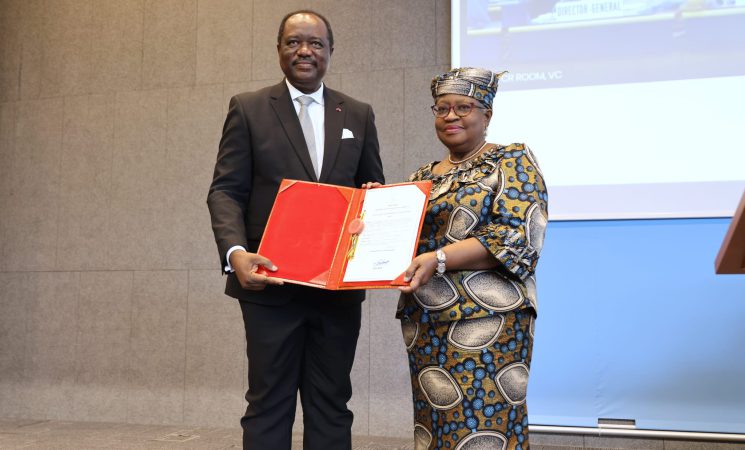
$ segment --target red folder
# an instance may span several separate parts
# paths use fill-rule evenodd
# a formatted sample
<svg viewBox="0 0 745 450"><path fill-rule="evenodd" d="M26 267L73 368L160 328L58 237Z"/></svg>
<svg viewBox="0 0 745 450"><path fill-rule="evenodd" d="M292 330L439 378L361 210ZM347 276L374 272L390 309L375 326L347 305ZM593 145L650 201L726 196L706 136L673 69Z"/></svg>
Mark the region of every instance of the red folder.
<svg viewBox="0 0 745 450"><path fill-rule="evenodd" d="M270 259L279 269L273 273L261 268L258 272L288 282L332 290L345 289L380 289L408 285L403 280L403 272L395 279L358 282L343 282L351 247L356 243L353 221L358 222L367 190L317 183L284 179L281 184L257 252ZM424 194L423 205L411 205L421 210L417 239L422 226L431 185L430 181L386 185L376 189L385 189L406 184L416 185Z"/></svg>

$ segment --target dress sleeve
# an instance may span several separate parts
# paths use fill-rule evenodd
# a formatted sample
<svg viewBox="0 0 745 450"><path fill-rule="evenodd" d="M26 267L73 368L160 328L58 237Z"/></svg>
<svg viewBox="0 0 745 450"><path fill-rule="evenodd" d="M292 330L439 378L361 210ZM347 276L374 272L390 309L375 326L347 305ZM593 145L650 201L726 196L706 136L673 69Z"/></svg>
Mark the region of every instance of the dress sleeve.
<svg viewBox="0 0 745 450"><path fill-rule="evenodd" d="M540 169L530 150L524 144L506 147L504 154L496 162L495 171L499 171L500 180L499 187L489 194L489 216L483 224L471 231L470 235L479 240L507 271L523 280L533 274L541 251L548 218L547 202L548 198L546 189Z"/></svg>

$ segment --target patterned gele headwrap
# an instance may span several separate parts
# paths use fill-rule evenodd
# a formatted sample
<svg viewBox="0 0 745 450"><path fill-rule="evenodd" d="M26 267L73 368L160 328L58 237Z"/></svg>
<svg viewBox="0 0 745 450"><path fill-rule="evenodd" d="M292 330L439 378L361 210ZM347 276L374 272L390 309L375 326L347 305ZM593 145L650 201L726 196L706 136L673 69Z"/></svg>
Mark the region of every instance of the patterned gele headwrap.
<svg viewBox="0 0 745 450"><path fill-rule="evenodd" d="M480 102L486 108L491 109L494 96L497 91L499 78L506 72L495 73L486 69L466 67L464 68L457 68L433 78L431 84L431 90L433 98L446 94L455 94L468 96L473 98Z"/></svg>

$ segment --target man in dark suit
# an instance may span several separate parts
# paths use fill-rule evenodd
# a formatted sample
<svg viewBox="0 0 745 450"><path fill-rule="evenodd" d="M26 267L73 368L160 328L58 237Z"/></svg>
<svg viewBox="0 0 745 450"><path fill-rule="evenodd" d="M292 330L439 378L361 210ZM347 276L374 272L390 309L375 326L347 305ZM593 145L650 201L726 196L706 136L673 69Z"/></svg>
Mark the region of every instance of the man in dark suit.
<svg viewBox="0 0 745 450"><path fill-rule="evenodd" d="M276 270L271 261L256 252L281 180L286 178L357 187L370 182L384 182L373 112L370 106L324 86L322 82L333 51L333 34L328 21L318 13L306 10L287 14L279 29L277 49L285 80L276 85L258 91L239 94L231 99L207 201L222 266L227 274L226 295L239 299L244 321L247 342L248 372L247 410L242 419L244 449L289 450L298 390L304 413L304 448L318 450L351 449L351 428L353 417L346 404L351 397L350 375L359 331L363 291L336 292L289 284L256 272L259 267Z"/></svg>

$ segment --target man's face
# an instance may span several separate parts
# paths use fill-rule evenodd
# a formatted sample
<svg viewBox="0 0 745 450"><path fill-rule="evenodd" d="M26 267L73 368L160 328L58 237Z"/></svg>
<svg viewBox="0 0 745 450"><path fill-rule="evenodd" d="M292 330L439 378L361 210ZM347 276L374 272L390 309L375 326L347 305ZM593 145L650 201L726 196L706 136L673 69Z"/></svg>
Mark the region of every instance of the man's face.
<svg viewBox="0 0 745 450"><path fill-rule="evenodd" d="M305 93L311 93L318 89L326 73L333 49L329 45L326 26L322 20L313 14L295 14L287 19L281 39L277 47L279 58L280 66L288 81L299 90Z"/></svg>

